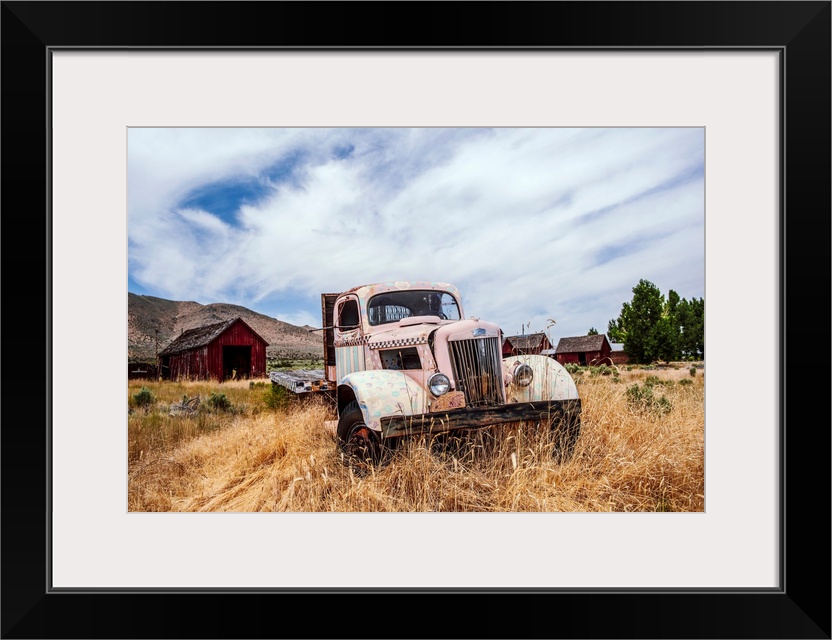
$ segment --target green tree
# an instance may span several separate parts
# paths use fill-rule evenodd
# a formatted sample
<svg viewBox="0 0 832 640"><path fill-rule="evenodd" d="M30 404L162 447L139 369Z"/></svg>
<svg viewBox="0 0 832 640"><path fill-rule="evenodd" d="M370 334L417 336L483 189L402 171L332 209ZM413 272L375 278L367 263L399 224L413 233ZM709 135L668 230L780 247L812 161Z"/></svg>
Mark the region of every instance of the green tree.
<svg viewBox="0 0 832 640"><path fill-rule="evenodd" d="M678 326L674 317L665 308L662 315L657 322L650 339L651 351L653 355L652 360L672 361L680 359L680 353L678 348L679 336Z"/></svg>
<svg viewBox="0 0 832 640"><path fill-rule="evenodd" d="M674 291L670 290L666 299L655 284L643 279L633 289L633 297L631 301L623 304L621 313L617 319L609 321L607 333L611 341L623 344L625 352L635 363L647 363L657 360L671 361L680 359L685 352L691 348L686 340L696 342L698 338L695 334L695 314L690 303L683 299ZM689 334L685 337L683 329L689 326Z"/></svg>
<svg viewBox="0 0 832 640"><path fill-rule="evenodd" d="M677 317L680 329L680 335L679 346L682 357L690 359L704 359L704 298L694 298L688 301L683 298L680 302Z"/></svg>
<svg viewBox="0 0 832 640"><path fill-rule="evenodd" d="M594 335L598 335L599 332L593 327L591 327L588 332L587 335L590 336Z"/></svg>
<svg viewBox="0 0 832 640"><path fill-rule="evenodd" d="M666 361L677 360L681 359L680 340L680 329L678 315L681 298L674 290L669 290L664 307L661 318L656 328L656 352L662 355L657 358Z"/></svg>

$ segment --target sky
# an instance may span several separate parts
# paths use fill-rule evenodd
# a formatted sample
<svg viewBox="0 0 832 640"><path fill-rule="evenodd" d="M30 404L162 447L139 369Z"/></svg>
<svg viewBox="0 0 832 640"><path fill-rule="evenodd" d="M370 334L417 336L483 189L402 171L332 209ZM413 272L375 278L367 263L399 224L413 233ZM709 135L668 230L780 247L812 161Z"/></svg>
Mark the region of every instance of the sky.
<svg viewBox="0 0 832 640"><path fill-rule="evenodd" d="M128 133L128 292L181 301L233 303L292 324L321 327L320 295L378 282L423 280L448 282L460 289L464 315L498 323L507 336L545 331L555 345L560 337L585 335L593 328L604 334L641 279L651 281L666 296L671 289L685 299L704 298L704 128L129 128Z"/></svg>

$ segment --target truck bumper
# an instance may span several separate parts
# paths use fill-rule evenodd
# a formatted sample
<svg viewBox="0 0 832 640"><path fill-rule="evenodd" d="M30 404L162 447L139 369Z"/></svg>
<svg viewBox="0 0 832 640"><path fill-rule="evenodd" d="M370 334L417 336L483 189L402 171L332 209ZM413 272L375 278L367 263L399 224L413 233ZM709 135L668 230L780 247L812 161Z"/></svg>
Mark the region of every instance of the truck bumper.
<svg viewBox="0 0 832 640"><path fill-rule="evenodd" d="M463 430L478 429L501 424L521 422L530 422L551 425L560 419L572 424L580 421L581 407L581 399L570 399L555 401L542 401L526 403L512 403L493 407L457 409L409 416L400 415L381 417L382 436L386 438Z"/></svg>

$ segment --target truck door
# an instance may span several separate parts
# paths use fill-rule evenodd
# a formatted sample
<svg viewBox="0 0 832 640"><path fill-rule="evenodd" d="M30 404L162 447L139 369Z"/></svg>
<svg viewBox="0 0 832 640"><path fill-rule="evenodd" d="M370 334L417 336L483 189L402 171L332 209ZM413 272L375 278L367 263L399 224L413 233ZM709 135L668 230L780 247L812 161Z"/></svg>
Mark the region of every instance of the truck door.
<svg viewBox="0 0 832 640"><path fill-rule="evenodd" d="M335 351L336 381L340 383L344 376L355 371L365 371L365 355L363 333L358 297L350 295L337 300L335 310L335 321L334 337Z"/></svg>
<svg viewBox="0 0 832 640"><path fill-rule="evenodd" d="M323 337L324 359L324 370L325 380L336 383L336 357L334 341L334 331L332 328L335 323L334 316L334 309L336 300L340 294L336 293L325 293L321 295Z"/></svg>

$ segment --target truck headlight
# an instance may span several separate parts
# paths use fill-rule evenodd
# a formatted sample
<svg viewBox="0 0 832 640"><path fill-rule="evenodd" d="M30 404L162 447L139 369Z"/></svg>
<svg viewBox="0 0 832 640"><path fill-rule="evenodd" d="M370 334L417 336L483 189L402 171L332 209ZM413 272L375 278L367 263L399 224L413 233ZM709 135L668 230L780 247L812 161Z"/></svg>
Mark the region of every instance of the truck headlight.
<svg viewBox="0 0 832 640"><path fill-rule="evenodd" d="M518 365L513 372L513 380L517 385L525 387L531 384L534 376L532 368L527 364L523 363Z"/></svg>
<svg viewBox="0 0 832 640"><path fill-rule="evenodd" d="M428 385L431 392L434 396L438 397L446 393L450 390L450 380L444 373L435 373L428 379Z"/></svg>

